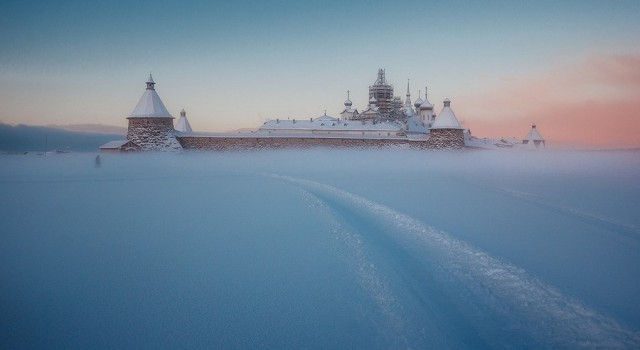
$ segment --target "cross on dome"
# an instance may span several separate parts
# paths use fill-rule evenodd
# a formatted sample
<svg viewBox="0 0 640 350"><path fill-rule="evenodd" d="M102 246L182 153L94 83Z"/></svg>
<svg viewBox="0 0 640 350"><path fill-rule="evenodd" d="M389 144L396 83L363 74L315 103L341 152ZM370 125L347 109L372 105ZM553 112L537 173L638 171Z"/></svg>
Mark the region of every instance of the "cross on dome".
<svg viewBox="0 0 640 350"><path fill-rule="evenodd" d="M352 101L350 99L350 92L351 91L347 90L347 99L344 103L345 107L351 107L352 105Z"/></svg>

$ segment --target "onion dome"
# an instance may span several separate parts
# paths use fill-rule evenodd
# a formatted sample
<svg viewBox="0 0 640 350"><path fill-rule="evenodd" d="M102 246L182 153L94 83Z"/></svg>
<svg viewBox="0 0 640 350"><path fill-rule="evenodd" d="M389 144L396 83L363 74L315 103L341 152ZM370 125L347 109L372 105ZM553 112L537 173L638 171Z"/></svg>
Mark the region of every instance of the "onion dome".
<svg viewBox="0 0 640 350"><path fill-rule="evenodd" d="M433 110L433 106L428 100L427 93L427 89L425 86L425 98L424 102L420 105L420 109L423 110Z"/></svg>
<svg viewBox="0 0 640 350"><path fill-rule="evenodd" d="M345 100L344 104L346 107L350 107L352 106L352 102L349 97L349 93L351 92L347 91L348 95L347 100Z"/></svg>
<svg viewBox="0 0 640 350"><path fill-rule="evenodd" d="M415 108L419 108L422 105L423 101L419 96L420 96L420 90L418 94L418 99L414 102L414 106Z"/></svg>
<svg viewBox="0 0 640 350"><path fill-rule="evenodd" d="M419 108L422 110L433 110L433 105L427 100L425 100L420 106Z"/></svg>

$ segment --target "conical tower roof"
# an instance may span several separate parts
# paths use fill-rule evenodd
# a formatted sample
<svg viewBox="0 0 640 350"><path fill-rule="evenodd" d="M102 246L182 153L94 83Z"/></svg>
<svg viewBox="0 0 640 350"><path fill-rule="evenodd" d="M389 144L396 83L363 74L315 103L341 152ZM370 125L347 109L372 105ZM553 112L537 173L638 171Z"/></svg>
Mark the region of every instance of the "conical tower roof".
<svg viewBox="0 0 640 350"><path fill-rule="evenodd" d="M463 129L450 106L450 100L445 98L443 110L439 113L434 123L430 129Z"/></svg>
<svg viewBox="0 0 640 350"><path fill-rule="evenodd" d="M154 87L155 83L150 73L148 81L146 82L147 88L133 111L129 117L142 118L146 117L161 118L173 118L167 110Z"/></svg>
<svg viewBox="0 0 640 350"><path fill-rule="evenodd" d="M538 131L537 132L536 126L537 125L533 124L530 131L529 132L525 137L525 140L534 141L544 141L544 140Z"/></svg>
<svg viewBox="0 0 640 350"><path fill-rule="evenodd" d="M192 129L189 122L186 117L186 113L184 109L182 109L180 113L180 117L176 124L175 129L176 131L183 132L192 132Z"/></svg>

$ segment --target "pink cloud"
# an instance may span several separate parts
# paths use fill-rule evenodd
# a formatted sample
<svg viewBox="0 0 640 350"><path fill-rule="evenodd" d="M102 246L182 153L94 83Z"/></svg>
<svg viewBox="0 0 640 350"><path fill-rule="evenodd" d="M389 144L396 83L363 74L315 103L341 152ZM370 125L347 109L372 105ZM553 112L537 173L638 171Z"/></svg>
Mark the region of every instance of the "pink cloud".
<svg viewBox="0 0 640 350"><path fill-rule="evenodd" d="M534 76L504 79L481 92L470 92L456 101L456 113L467 121L465 126L470 128L475 136L507 137L511 136L522 137L527 133L531 123L536 123L543 136L551 143L607 148L630 147L640 147L640 55L612 55L591 57L581 63Z"/></svg>

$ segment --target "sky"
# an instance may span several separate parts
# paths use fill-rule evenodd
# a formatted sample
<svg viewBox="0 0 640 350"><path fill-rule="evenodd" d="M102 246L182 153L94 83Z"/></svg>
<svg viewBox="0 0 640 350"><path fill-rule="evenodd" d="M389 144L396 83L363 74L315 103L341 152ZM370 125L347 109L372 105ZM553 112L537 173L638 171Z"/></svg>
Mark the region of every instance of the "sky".
<svg viewBox="0 0 640 350"><path fill-rule="evenodd" d="M259 127L266 119L315 117L325 113L336 116L342 111L347 89L356 108L363 109L368 101L368 86L375 81L378 68L386 69L387 80L395 86L395 94L405 99L407 79L410 79L412 101L428 86L428 97L439 113L444 98L450 98L456 115L476 137L524 137L533 122L550 144L611 148L640 147L640 39L640 1L631 1L373 1L179 1L25 1L3 0L0 4L0 123L37 125L93 123L126 127L127 118L142 95L149 72L153 73L157 92L174 117L184 108L194 131L221 131Z"/></svg>

